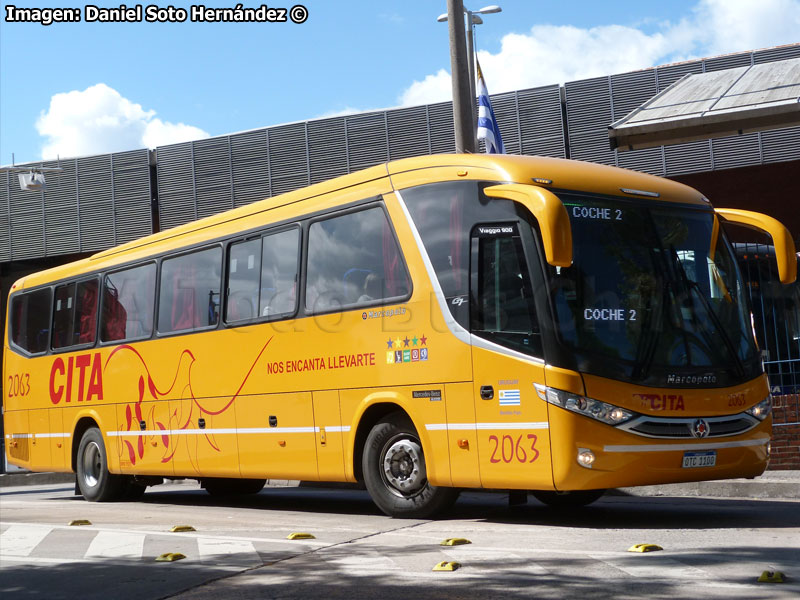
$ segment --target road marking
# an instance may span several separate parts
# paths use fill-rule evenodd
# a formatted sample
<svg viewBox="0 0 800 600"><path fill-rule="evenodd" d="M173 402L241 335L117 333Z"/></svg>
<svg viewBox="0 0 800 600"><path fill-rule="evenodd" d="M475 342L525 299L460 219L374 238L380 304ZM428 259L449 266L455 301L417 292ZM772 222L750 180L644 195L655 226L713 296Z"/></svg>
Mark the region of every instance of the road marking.
<svg viewBox="0 0 800 600"><path fill-rule="evenodd" d="M138 535L178 536L182 537L216 539L228 541L243 541L259 543L289 545L300 547L304 546L323 547L330 546L333 542L320 542L313 540L292 541L285 538L270 538L235 536L216 536L195 532L169 533L166 525L164 529L157 530L125 529L106 528L93 526L81 527L81 531L92 531L107 532L115 534L124 534L126 533ZM15 525L26 526L22 523L13 523L4 521L0 521L0 525L6 525L15 526ZM69 529L74 530L74 527L64 526L50 526L49 529Z"/></svg>
<svg viewBox="0 0 800 600"><path fill-rule="evenodd" d="M218 561L222 556L228 559L233 559L239 562L246 562L256 564L262 564L262 561L252 542L241 540L234 540L218 538L201 537L197 539L198 552L201 559L205 557L211 557Z"/></svg>
<svg viewBox="0 0 800 600"><path fill-rule="evenodd" d="M12 524L7 530L0 535L0 545L4 556L28 556L37 545L42 542L47 535L52 531L52 527L44 526L17 524Z"/></svg>
<svg viewBox="0 0 800 600"><path fill-rule="evenodd" d="M603 558L593 554L589 557L597 560L637 578L660 579L672 579L676 578L683 579L710 579L709 573L676 560L661 556L635 557L620 557L615 559Z"/></svg>
<svg viewBox="0 0 800 600"><path fill-rule="evenodd" d="M92 541L84 556L86 558L140 558L143 553L144 543L146 535L140 534L136 534L116 532L100 531Z"/></svg>

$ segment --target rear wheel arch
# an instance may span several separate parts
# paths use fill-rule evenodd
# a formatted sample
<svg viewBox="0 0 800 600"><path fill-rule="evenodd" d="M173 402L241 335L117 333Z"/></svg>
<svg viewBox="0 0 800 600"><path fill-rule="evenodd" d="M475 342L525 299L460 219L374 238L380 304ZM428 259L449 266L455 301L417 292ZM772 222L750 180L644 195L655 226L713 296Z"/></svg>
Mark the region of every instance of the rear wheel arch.
<svg viewBox="0 0 800 600"><path fill-rule="evenodd" d="M403 407L392 399L388 399L381 401L369 405L360 416L354 438L352 457L351 456L353 472L357 481L363 481L362 458L368 435L375 425L391 413L400 412L404 414L410 419L410 417Z"/></svg>

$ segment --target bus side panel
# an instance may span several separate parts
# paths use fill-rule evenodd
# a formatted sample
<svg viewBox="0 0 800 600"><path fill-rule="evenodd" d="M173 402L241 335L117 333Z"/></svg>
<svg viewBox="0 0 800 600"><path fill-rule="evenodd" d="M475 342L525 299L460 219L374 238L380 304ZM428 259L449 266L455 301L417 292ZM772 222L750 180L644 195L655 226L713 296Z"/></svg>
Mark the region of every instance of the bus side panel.
<svg viewBox="0 0 800 600"><path fill-rule="evenodd" d="M171 452L173 468L176 476L186 476L191 477L204 476L239 477L238 448L235 411L229 408L231 404L230 397L203 398L203 412L199 409L193 397L169 400L169 414L172 420L171 443L175 446Z"/></svg>
<svg viewBox="0 0 800 600"><path fill-rule="evenodd" d="M71 463L68 451L71 435L63 428L63 417L61 408L52 408L48 410L49 416L49 429L52 435L51 444L51 452L53 471L71 471Z"/></svg>
<svg viewBox="0 0 800 600"><path fill-rule="evenodd" d="M318 480L316 442L311 392L264 394L241 396L236 399L236 422L239 440L239 466L242 477L283 479ZM232 464L229 476L236 475Z"/></svg>
<svg viewBox="0 0 800 600"><path fill-rule="evenodd" d="M339 394L338 390L323 391L313 392L314 421L316 428L317 451L319 479L323 481L346 481L344 466L343 436L339 402Z"/></svg>
<svg viewBox="0 0 800 600"><path fill-rule="evenodd" d="M456 487L477 488L481 487L475 412L473 397L473 382L446 384L445 390L448 430L448 442L452 483Z"/></svg>
<svg viewBox="0 0 800 600"><path fill-rule="evenodd" d="M30 443L28 417L28 410L6 410L3 415L4 423L6 456L9 463L19 467L29 469L31 468L30 455Z"/></svg>
<svg viewBox="0 0 800 600"><path fill-rule="evenodd" d="M483 487L498 489L552 489L552 479L547 404L538 397L534 384L544 382L544 365L505 355L476 346L473 348L474 398L480 460L480 473ZM481 394L482 389L491 388L491 394Z"/></svg>

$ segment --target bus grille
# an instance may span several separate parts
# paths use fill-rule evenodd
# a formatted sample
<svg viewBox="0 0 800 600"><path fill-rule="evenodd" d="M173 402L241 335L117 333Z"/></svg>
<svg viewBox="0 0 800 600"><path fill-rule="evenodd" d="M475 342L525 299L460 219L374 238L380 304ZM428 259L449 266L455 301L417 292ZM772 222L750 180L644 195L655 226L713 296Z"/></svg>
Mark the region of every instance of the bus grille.
<svg viewBox="0 0 800 600"><path fill-rule="evenodd" d="M669 439L691 439L695 437L692 432L698 418L658 418L644 415L617 427L633 433L647 437ZM721 417L703 417L708 427L708 433L705 438L716 438L741 434L755 427L760 421L745 414L738 414Z"/></svg>

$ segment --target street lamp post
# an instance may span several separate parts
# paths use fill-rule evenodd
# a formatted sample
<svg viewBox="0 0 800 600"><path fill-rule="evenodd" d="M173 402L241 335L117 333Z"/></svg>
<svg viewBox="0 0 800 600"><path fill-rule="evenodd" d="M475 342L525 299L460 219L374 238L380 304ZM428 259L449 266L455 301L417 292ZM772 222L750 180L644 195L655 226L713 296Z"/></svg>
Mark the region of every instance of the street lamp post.
<svg viewBox="0 0 800 600"><path fill-rule="evenodd" d="M476 151L477 145L475 121L476 117L476 90L474 36L474 26L484 23L480 14L489 14L502 12L502 7L495 5L489 5L477 11L471 11L463 7L463 0L458 0L461 10L466 17L466 22L469 29L469 34L466 40L467 46L469 86L469 116L467 125L472 133L471 149L466 151ZM452 36L452 26L453 20L449 18L452 1L448 0L448 13L438 16L437 21L451 23L451 65L454 76L457 70L452 64L453 59ZM454 121L456 110L455 106L456 96L456 87L454 82ZM455 123L456 131L466 123L459 124ZM455 14L459 14L458 7L454 7ZM456 143L457 152L459 145L457 138Z"/></svg>
<svg viewBox="0 0 800 600"><path fill-rule="evenodd" d="M458 153L472 153L476 152L475 133L473 129L471 103L469 98L470 88L468 81L467 63L465 54L463 10L463 0L447 0L448 13L446 17L448 21L452 82L453 111L455 142L455 148Z"/></svg>

